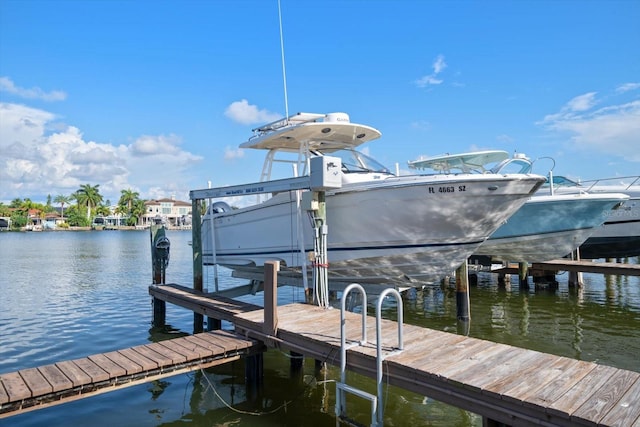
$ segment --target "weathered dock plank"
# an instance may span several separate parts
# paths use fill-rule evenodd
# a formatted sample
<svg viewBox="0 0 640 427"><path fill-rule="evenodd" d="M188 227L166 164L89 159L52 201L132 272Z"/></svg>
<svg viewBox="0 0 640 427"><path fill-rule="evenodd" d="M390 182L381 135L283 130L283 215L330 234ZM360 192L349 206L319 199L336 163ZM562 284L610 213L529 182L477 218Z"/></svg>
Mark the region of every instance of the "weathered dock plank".
<svg viewBox="0 0 640 427"><path fill-rule="evenodd" d="M381 332L385 357L383 364L383 381L480 414L491 419L511 425L545 424L550 425L619 425L616 420L637 422L640 404L637 398L639 373L619 369L439 331L430 331L410 325L404 325L403 335L412 339L404 341L404 351L398 353L394 348L397 344L397 323L383 319ZM324 356L326 361L339 365L340 331L340 314L338 310L326 310L304 304L306 312L302 313L296 305L278 306L278 328L276 338L281 348L290 348L312 357ZM375 319L367 318L367 344L354 346L348 349L347 369L376 378ZM236 328L242 333L257 337L263 336L261 326L262 318L257 311L236 316ZM351 341L360 339L361 314L346 313L348 336ZM622 414L616 406L625 406Z"/></svg>
<svg viewBox="0 0 640 427"><path fill-rule="evenodd" d="M38 395L42 394L51 393L53 390L51 386L38 370L37 368L30 368L19 371L20 375L31 392L31 395Z"/></svg>
<svg viewBox="0 0 640 427"><path fill-rule="evenodd" d="M640 374L634 372L621 370L615 372L601 388L587 400L572 414L572 418L591 421L595 425L599 424L601 419L605 417L610 410L617 405L619 401L636 381L640 378Z"/></svg>
<svg viewBox="0 0 640 427"><path fill-rule="evenodd" d="M229 321L233 320L234 315L249 312L256 310L261 310L261 307L248 303L235 300L230 298L220 297L213 299L201 292L176 284L168 284L149 287L149 294L155 298L164 301L172 303L208 317Z"/></svg>
<svg viewBox="0 0 640 427"><path fill-rule="evenodd" d="M109 360L116 364L123 369L126 375L132 375L143 371L144 369L142 366L134 362L130 359L126 357L118 351L114 351L103 354L103 356Z"/></svg>
<svg viewBox="0 0 640 427"><path fill-rule="evenodd" d="M92 383L96 383L108 380L109 375L106 371L101 368L88 358L79 359L73 360L73 363L77 365L80 369L90 377Z"/></svg>
<svg viewBox="0 0 640 427"><path fill-rule="evenodd" d="M105 353L91 355L84 358L60 362L36 368L29 368L14 372L0 374L0 418L31 410L53 405L145 382L216 365L264 350L264 345L258 341L238 336L226 331L214 331L168 340Z"/></svg>
<svg viewBox="0 0 640 427"><path fill-rule="evenodd" d="M627 391L618 402L601 421L601 424L605 425L626 426L640 426L640 405L637 404L640 402L640 380L637 380Z"/></svg>
<svg viewBox="0 0 640 427"><path fill-rule="evenodd" d="M92 381L91 377L87 374L79 367L71 361L62 361L55 364L61 371L72 383L74 387L78 387L84 384L90 383Z"/></svg>
<svg viewBox="0 0 640 427"><path fill-rule="evenodd" d="M4 404L8 402L9 402L9 396L4 386L2 381L0 379L0 404Z"/></svg>
<svg viewBox="0 0 640 427"><path fill-rule="evenodd" d="M118 350L118 353L122 355L138 365L141 366L143 371L150 371L158 368L158 364L153 360L146 357L140 353L131 348L127 349Z"/></svg>
<svg viewBox="0 0 640 427"><path fill-rule="evenodd" d="M114 362L103 354L98 354L87 357L90 360L98 366L104 371L108 374L108 378L115 378L120 377L126 375L126 370L119 365Z"/></svg>
<svg viewBox="0 0 640 427"><path fill-rule="evenodd" d="M4 385L5 389L10 401L25 399L31 397L31 392L27 385L22 378L18 372L13 372L0 375L0 382Z"/></svg>
<svg viewBox="0 0 640 427"><path fill-rule="evenodd" d="M533 275L545 272L556 273L560 271L580 272L613 275L640 276L640 264L629 264L610 262L599 262L588 260L580 260L558 259L542 262L532 263L528 270L529 274ZM519 274L519 270L517 267L507 266L491 270L492 273L511 274Z"/></svg>
<svg viewBox="0 0 640 427"><path fill-rule="evenodd" d="M67 389L72 388L73 384L62 372L56 365L52 364L50 365L46 365L38 368L39 370L52 387L52 391L56 392Z"/></svg>

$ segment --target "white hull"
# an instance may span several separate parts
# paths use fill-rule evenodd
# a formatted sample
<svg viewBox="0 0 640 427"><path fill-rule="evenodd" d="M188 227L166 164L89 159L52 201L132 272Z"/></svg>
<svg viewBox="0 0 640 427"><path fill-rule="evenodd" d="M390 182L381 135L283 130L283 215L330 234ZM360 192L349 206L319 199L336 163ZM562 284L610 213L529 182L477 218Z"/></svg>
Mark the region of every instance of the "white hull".
<svg viewBox="0 0 640 427"><path fill-rule="evenodd" d="M587 191L591 194L598 194L615 191L629 195L630 199L619 209L609 212L603 225L595 230L593 234L581 245L580 249L582 258L608 258L640 256L640 185L599 185L579 187L561 187L555 190L556 194L565 194L580 191Z"/></svg>
<svg viewBox="0 0 640 427"><path fill-rule="evenodd" d="M535 175L453 175L389 177L383 180L344 185L342 189L326 193L327 206L329 278L334 280L376 283L409 283L413 280L436 281L449 274L459 266L511 215L520 208L541 183L542 178ZM296 269L309 264L301 252L299 240L303 240L305 254L313 250L311 222L304 211L299 222L294 192L278 194L264 203L215 215L215 231L216 263L238 270L253 270L270 260L279 260L282 266ZM203 262L212 265L211 218L207 215L202 225ZM302 223L302 232L298 232L298 222Z"/></svg>
<svg viewBox="0 0 640 427"><path fill-rule="evenodd" d="M597 231L611 214L616 212L620 205L628 200L628 196L620 193L601 194L580 194L545 196L534 196L503 225L477 250L475 255L490 256L492 260L530 262L541 262L566 256L575 250Z"/></svg>
<svg viewBox="0 0 640 427"><path fill-rule="evenodd" d="M476 255L492 256L492 260L527 262L542 262L563 257L569 254L577 248L592 235L594 229L584 229L552 233L545 235L540 234L525 236L521 236L491 240L487 240L476 253Z"/></svg>

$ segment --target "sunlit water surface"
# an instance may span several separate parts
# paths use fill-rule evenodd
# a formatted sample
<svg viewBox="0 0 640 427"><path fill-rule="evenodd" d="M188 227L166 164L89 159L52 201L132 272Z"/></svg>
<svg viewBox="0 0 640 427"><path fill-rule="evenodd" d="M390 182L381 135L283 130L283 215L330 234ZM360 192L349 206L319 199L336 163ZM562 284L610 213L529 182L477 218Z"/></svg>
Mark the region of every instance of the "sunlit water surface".
<svg viewBox="0 0 640 427"><path fill-rule="evenodd" d="M0 373L8 372L143 344L169 335L193 332L193 314L167 303L167 328L163 331L151 329L152 309L148 288L152 281L149 231L0 233ZM455 289L434 287L403 295L405 323L483 338L507 344L636 371L640 371L640 278L584 274L585 286L581 289L568 288L566 274L560 274L558 290L520 289L515 278L512 284L499 288L495 275L480 273L478 286L470 288L471 320L467 329L456 321ZM0 420L0 426L230 426L334 426L335 382L340 373L334 366L317 373L313 360L305 360L302 372L292 375L288 354L271 349L265 354L264 387L257 397L248 398L244 385L244 366L242 361L198 372L176 376ZM478 416L398 388L385 386L385 426L479 426L483 423ZM190 231L168 231L171 247L166 282L192 286ZM349 414L362 424L370 424L368 402L349 401ZM279 303L303 300L302 290L288 287L279 289ZM375 393L375 381L350 373L348 383ZM242 284L220 268L221 288ZM241 298L262 306L262 293ZM213 288L212 270L205 269L206 286ZM395 318L394 304L389 304L384 316Z"/></svg>

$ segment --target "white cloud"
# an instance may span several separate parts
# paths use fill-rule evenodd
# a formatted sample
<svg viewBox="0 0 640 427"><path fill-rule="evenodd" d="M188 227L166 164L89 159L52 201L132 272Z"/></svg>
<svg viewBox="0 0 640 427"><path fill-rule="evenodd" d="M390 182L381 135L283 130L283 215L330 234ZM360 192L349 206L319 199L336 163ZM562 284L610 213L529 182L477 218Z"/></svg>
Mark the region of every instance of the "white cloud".
<svg viewBox="0 0 640 427"><path fill-rule="evenodd" d="M629 102L608 105L597 108L593 108L601 104L602 100L596 98L596 92L591 92L572 99L555 114L547 115L539 124L552 131L569 135L569 140L576 149L597 151L621 157L629 161L640 162L640 150L638 150L638 144L640 137L640 98Z"/></svg>
<svg viewBox="0 0 640 427"><path fill-rule="evenodd" d="M418 87L423 88L432 85L440 85L443 81L442 79L437 77L447 66L443 55L438 55L434 61L432 65L433 73L429 75L426 75L416 80L415 83Z"/></svg>
<svg viewBox="0 0 640 427"><path fill-rule="evenodd" d="M282 115L265 110L261 110L255 105L251 105L245 98L240 101L236 101L230 104L225 111L225 116L226 116L234 121L244 125L271 122L280 119Z"/></svg>
<svg viewBox="0 0 640 427"><path fill-rule="evenodd" d="M224 159L227 160L231 160L244 157L244 150L239 148L231 148L230 146L226 146L228 147L225 147Z"/></svg>
<svg viewBox="0 0 640 427"><path fill-rule="evenodd" d="M182 142L181 138L172 134L167 136L162 135L156 136L143 135L136 140L131 146L132 154L142 156L148 155L169 154L175 154L180 152L179 146Z"/></svg>
<svg viewBox="0 0 640 427"><path fill-rule="evenodd" d="M433 65L434 72L435 74L439 74L441 72L445 69L447 65L444 59L444 55L438 55L438 56L434 62Z"/></svg>
<svg viewBox="0 0 640 427"><path fill-rule="evenodd" d="M27 99L38 99L46 101L61 101L66 99L67 95L65 92L55 90L50 92L46 92L37 87L27 89L16 86L10 78L6 77L0 77L0 92L5 92Z"/></svg>
<svg viewBox="0 0 640 427"><path fill-rule="evenodd" d="M640 89L640 83L627 83L619 86L616 90L616 92L621 93L632 91L638 89Z"/></svg>
<svg viewBox="0 0 640 427"><path fill-rule="evenodd" d="M113 203L117 202L122 189L133 188L143 199L157 196L161 188L164 193L160 197L168 197L171 193L183 198L187 196L191 184L187 180L194 178L187 172L203 159L180 148L182 142L180 137L175 135L144 135L127 145L116 145L86 140L78 128L54 122L56 116L44 111L16 104L0 103L0 200L29 197L38 202L45 195L71 194L83 184L100 185L101 194ZM52 133L54 127L57 131Z"/></svg>
<svg viewBox="0 0 640 427"><path fill-rule="evenodd" d="M420 121L415 121L410 123L410 127L413 129L422 130L430 130L432 129L432 125L429 121L423 120L418 120Z"/></svg>
<svg viewBox="0 0 640 427"><path fill-rule="evenodd" d="M583 95L578 96L574 98L568 102L563 110L568 111L575 111L579 112L581 111L585 111L593 107L596 103L596 92L591 92Z"/></svg>

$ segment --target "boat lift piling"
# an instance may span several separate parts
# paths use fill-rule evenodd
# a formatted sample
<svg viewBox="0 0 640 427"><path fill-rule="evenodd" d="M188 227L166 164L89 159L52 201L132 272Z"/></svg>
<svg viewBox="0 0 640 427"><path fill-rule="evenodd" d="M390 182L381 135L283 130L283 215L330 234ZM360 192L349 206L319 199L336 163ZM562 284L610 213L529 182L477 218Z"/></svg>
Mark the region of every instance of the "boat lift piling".
<svg viewBox="0 0 640 427"><path fill-rule="evenodd" d="M457 317L458 322L462 324L467 327L470 320L469 287L468 265L466 261L456 269L456 295Z"/></svg>
<svg viewBox="0 0 640 427"><path fill-rule="evenodd" d="M161 224L153 224L150 229L152 264L153 280L153 284L165 284L165 275L169 260L170 242L165 233L165 227ZM166 303L162 300L155 298L153 300L153 325L156 327L164 327L166 318Z"/></svg>
<svg viewBox="0 0 640 427"><path fill-rule="evenodd" d="M322 156L310 158L310 174L305 176L233 186L191 190L190 195L192 202L192 239L194 282L194 290L203 292L203 264L202 219L200 209L200 205L203 200L209 200L231 196L244 195L254 195L286 191L309 190L303 193L301 208L314 213L316 238L313 252L314 258L314 284L313 289L319 305L328 307L327 250L327 235L325 191L340 188L342 184L339 172L341 168L341 159L336 157ZM214 218L212 211L209 216L212 236L212 255L211 262L216 266ZM201 331L203 321L202 315L194 314L194 331ZM307 302L311 300L311 287L305 282L305 293L307 297ZM216 291L218 278L216 268ZM215 322L215 319L209 319L208 323Z"/></svg>

